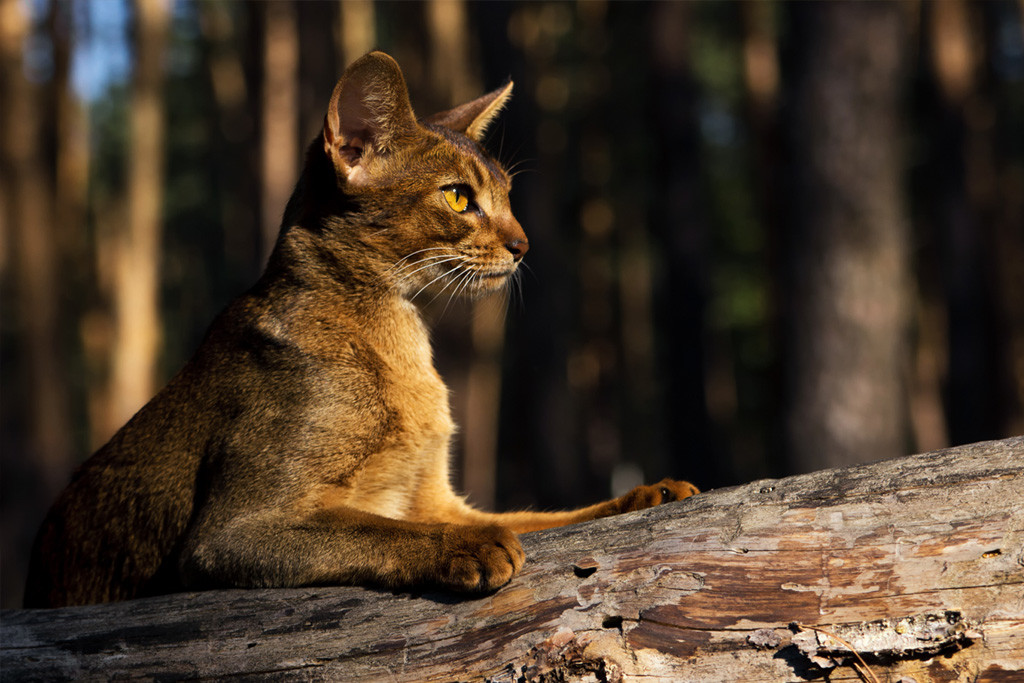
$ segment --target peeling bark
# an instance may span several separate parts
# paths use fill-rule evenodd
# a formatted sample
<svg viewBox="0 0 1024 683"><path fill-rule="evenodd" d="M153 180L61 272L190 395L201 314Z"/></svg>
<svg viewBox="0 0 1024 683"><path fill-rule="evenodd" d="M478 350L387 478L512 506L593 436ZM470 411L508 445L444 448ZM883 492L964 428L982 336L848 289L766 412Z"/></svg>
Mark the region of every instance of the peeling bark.
<svg viewBox="0 0 1024 683"><path fill-rule="evenodd" d="M715 491L648 511L523 536L528 565L511 584L489 596L470 600L442 594L398 595L354 587L191 593L107 605L42 611L5 611L0 620L0 675L5 680L120 677L211 678L234 676L353 681L517 681L746 680L750 681L861 680L865 665L878 680L1016 680L1024 675L1024 436L850 468L831 470Z"/></svg>

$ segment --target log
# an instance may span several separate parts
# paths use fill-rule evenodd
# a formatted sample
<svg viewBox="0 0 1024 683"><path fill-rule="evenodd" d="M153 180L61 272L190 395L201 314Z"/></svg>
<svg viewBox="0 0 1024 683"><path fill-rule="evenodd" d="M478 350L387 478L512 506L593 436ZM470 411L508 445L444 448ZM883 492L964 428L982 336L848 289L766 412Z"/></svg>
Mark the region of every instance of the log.
<svg viewBox="0 0 1024 683"><path fill-rule="evenodd" d="M528 563L511 584L490 595L468 599L440 593L396 594L356 587L216 591L178 594L114 604L52 610L8 610L0 613L0 676L6 681L138 677L163 679L232 677L361 681L673 681L934 680L989 681L1024 680L1024 436L860 466L750 483L633 514L522 536Z"/></svg>

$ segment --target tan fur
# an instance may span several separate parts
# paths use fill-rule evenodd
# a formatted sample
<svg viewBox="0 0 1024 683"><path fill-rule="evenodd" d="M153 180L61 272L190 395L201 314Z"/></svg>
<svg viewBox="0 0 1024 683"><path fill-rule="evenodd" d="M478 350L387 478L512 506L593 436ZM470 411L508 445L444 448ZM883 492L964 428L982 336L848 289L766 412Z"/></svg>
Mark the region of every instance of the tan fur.
<svg viewBox="0 0 1024 683"><path fill-rule="evenodd" d="M490 591L511 580L525 558L514 534L639 509L696 493L690 484L668 480L581 510L561 513L487 513L471 509L449 486L449 447L453 429L446 388L433 366L428 334L413 298L426 288L475 295L504 286L527 250L526 236L508 207L509 175L477 145L480 136L510 95L510 84L468 104L417 122L398 65L383 53L371 53L350 66L332 94L323 132L310 147L304 173L287 208L279 241L261 280L220 314L188 365L77 472L48 515L36 538L26 593L26 606L54 606L115 600L191 588L363 583L400 588L431 586L460 591ZM459 213L444 195L453 187L472 202Z"/></svg>

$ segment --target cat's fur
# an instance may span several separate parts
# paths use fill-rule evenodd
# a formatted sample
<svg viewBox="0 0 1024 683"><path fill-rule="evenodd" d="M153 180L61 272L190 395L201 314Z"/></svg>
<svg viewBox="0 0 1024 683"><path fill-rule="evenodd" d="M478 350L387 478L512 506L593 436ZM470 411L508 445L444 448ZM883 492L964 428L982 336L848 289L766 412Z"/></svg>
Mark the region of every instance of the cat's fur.
<svg viewBox="0 0 1024 683"><path fill-rule="evenodd" d="M597 518L681 498L697 491L687 483L670 481L638 488L623 497L573 512L492 514L474 510L450 489L449 442L453 429L446 388L433 366L427 331L412 297L432 282L476 294L504 286L527 249L527 238L508 207L509 175L477 143L510 94L511 84L457 108L420 121L415 118L399 66L384 53L371 53L350 66L334 90L322 133L308 151L304 173L287 208L279 240L262 279L218 316L198 351L182 371L77 472L46 518L35 543L26 593L26 606L58 606L118 600L194 587L266 587L337 583L365 583L399 588L432 586L459 591L487 591L507 583L525 559L515 533Z"/></svg>

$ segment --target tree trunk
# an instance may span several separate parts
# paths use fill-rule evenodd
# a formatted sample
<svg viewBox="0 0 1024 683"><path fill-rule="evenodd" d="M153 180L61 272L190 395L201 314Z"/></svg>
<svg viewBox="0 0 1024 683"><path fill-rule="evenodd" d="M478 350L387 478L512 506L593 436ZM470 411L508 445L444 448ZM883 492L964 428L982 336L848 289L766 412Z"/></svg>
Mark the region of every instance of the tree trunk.
<svg viewBox="0 0 1024 683"><path fill-rule="evenodd" d="M788 367L791 395L787 425L793 470L805 471L900 455L908 435L903 378L907 369L906 337L908 328L909 228L901 200L902 170L900 118L906 38L898 3L873 3L811 3L790 5L801 48L797 69L792 121L794 229L789 250L793 280L784 299L791 306Z"/></svg>
<svg viewBox="0 0 1024 683"><path fill-rule="evenodd" d="M258 203L237 201L238 197L260 197L259 151L253 143L258 137L259 108L252 106L257 97L251 75L246 72L247 38L259 30L260 21L246 22L264 8L250 5L242 7L222 3L198 2L199 22L202 40L204 64L209 73L210 91L217 116L215 123L211 122L211 163L215 165L218 182L221 186L219 206L222 235L223 273L219 278L222 292L229 297L249 287L262 271L263 263L259 208Z"/></svg>
<svg viewBox="0 0 1024 683"><path fill-rule="evenodd" d="M0 5L0 282L3 298L4 353L0 381L3 391L0 467L4 476L0 521L0 544L5 550L23 546L45 512L45 505L60 489L71 463L71 429L68 375L61 320L62 307L61 232L55 224L52 143L51 131L46 127L48 104L60 82L39 85L27 79L23 51L37 36L26 7L15 0L1 0ZM24 573L24 559L7 552L0 584L0 604L17 604Z"/></svg>
<svg viewBox="0 0 1024 683"><path fill-rule="evenodd" d="M373 49L376 40L374 0L339 0L339 21L337 31L338 54L337 67L337 73L342 74L347 66L366 53Z"/></svg>
<svg viewBox="0 0 1024 683"><path fill-rule="evenodd" d="M261 232L263 260L264 264L274 247L280 229L282 217L298 176L301 153L298 142L297 86L299 54L297 10L291 3L275 0L263 4L264 56L263 111L261 148L262 154Z"/></svg>
<svg viewBox="0 0 1024 683"><path fill-rule="evenodd" d="M170 18L169 3L165 0L135 0L135 71L133 77L130 116L131 143L127 161L127 225L115 241L113 272L114 342L110 352L112 365L110 400L103 432L111 435L149 400L158 388L158 360L161 340L160 297L160 261L162 238L165 132L163 89L164 79L163 58Z"/></svg>
<svg viewBox="0 0 1024 683"><path fill-rule="evenodd" d="M2 675L5 680L139 676L166 678L238 676L337 680L550 681L576 680L797 681L828 676L828 680L1004 680L1024 673L1024 436L855 467L750 483L633 514L523 536L527 566L511 584L489 596L471 599L439 594L407 595L344 587L190 593L91 607L1 613Z"/></svg>
<svg viewBox="0 0 1024 683"><path fill-rule="evenodd" d="M656 259L654 270L661 273L654 285L654 327L657 332L655 366L665 375L660 378L670 466L686 472L695 481L737 481L722 465L724 458L711 432L707 397L714 392L715 378L707 375L717 350L707 347L708 296L712 287L714 257L707 203L702 196L701 166L704 156L699 135L701 90L692 66L697 3L655 3L651 19L651 59L652 83L649 96L659 143L654 151L653 195L659 198L651 212L652 243Z"/></svg>

